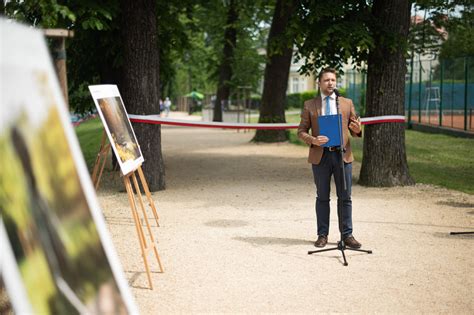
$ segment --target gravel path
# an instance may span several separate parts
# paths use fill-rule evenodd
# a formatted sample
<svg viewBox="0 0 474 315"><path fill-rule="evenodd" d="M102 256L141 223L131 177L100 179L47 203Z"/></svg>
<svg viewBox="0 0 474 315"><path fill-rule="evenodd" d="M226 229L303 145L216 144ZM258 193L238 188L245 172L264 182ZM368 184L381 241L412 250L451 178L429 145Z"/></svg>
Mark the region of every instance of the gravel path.
<svg viewBox="0 0 474 315"><path fill-rule="evenodd" d="M169 313L369 313L474 313L474 235L450 236L449 231L474 231L474 196L458 192L425 185L397 188L369 188L353 185L353 210L354 234L364 248L374 250L372 255L350 251L345 251L349 266L344 268L339 250L308 256L315 240L314 187L310 165L306 163L307 148L286 144L270 144L260 145L249 142L254 134L230 130L163 127L162 133L166 170L167 190L152 194L160 215L160 228L154 228L165 273L152 272L154 291L149 289L127 198L118 175L106 173L98 194L117 251L141 313L146 314ZM338 241L337 216L334 210L331 216L330 247ZM159 271L158 266L151 255L152 270ZM354 175L358 175L360 164L354 162ZM335 209L336 198L333 192L332 208Z"/></svg>

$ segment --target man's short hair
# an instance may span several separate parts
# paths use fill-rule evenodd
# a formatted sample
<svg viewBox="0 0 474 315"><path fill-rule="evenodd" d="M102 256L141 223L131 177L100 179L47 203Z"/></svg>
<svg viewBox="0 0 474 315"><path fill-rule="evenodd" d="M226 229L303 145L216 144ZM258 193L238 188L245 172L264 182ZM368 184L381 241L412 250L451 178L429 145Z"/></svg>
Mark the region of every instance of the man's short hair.
<svg viewBox="0 0 474 315"><path fill-rule="evenodd" d="M322 77L325 73L333 73L337 78L337 73L336 69L328 67L324 68L323 68L318 75L318 81L320 81Z"/></svg>

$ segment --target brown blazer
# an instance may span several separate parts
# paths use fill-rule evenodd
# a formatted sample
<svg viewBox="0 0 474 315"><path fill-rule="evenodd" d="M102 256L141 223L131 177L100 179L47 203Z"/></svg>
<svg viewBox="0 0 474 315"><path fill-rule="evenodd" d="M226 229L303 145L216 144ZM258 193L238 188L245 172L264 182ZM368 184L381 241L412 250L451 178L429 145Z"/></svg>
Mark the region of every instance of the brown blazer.
<svg viewBox="0 0 474 315"><path fill-rule="evenodd" d="M321 111L322 103L321 98L319 95L314 98L306 101L304 104L304 108L301 114L301 121L298 128L298 137L310 146L308 162L314 164L319 164L323 154L323 147L318 146L311 143L314 138L319 135L318 115L321 115ZM348 128L350 122L349 118L356 119L355 109L352 100L341 96L339 99L339 109L342 116L342 122L343 142L345 150L344 156L344 160L347 164L354 160L350 144L349 133L350 133L355 137L361 137L363 132L356 134ZM311 133L308 132L311 128Z"/></svg>

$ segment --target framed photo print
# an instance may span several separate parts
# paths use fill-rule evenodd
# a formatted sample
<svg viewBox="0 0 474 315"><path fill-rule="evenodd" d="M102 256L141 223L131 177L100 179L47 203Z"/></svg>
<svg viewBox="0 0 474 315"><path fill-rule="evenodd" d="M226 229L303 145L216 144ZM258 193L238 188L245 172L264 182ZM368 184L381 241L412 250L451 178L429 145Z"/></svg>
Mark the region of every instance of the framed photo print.
<svg viewBox="0 0 474 315"><path fill-rule="evenodd" d="M6 288L13 288L8 294L15 312L20 313L30 308L32 314L121 314L138 313L105 224L79 145L70 120L44 38L40 31L8 21L0 18L0 56L0 108L0 197L1 225L12 253L12 259L2 259L2 270L18 270L2 278ZM15 305L22 305L22 309L15 309Z"/></svg>
<svg viewBox="0 0 474 315"><path fill-rule="evenodd" d="M143 163L144 159L139 146L130 122L124 105L118 89L116 85L92 85L89 89L102 121L115 155L120 166L122 173L125 175L135 170Z"/></svg>

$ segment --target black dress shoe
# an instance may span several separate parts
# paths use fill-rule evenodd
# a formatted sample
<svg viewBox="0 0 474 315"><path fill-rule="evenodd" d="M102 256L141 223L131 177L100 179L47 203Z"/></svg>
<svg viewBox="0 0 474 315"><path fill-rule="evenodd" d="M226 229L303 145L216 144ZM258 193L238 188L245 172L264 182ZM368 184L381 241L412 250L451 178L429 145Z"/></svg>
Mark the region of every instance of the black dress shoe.
<svg viewBox="0 0 474 315"><path fill-rule="evenodd" d="M346 247L357 249L361 247L361 243L359 243L353 236L349 236L344 239L344 243Z"/></svg>
<svg viewBox="0 0 474 315"><path fill-rule="evenodd" d="M315 247L325 247L327 243L327 236L323 235L319 235L318 238L314 244Z"/></svg>

